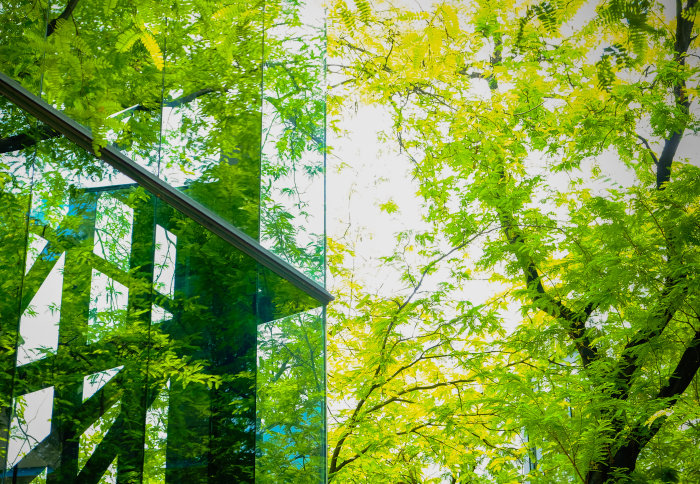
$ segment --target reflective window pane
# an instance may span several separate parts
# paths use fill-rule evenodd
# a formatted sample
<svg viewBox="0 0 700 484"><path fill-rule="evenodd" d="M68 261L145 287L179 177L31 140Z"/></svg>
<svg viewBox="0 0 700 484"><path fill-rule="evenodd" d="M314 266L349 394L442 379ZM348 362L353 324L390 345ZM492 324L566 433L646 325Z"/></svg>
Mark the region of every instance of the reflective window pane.
<svg viewBox="0 0 700 484"><path fill-rule="evenodd" d="M6 160L22 172L25 162L32 167L13 191L25 200L24 224L15 227L24 264L16 264L18 277L27 272L15 303L22 315L15 317L13 362L14 380L5 383L10 396L4 404L6 419L1 430L7 436L2 477L6 480L60 482L252 482L296 476L302 482L322 482L324 462L324 319L316 301L136 184L62 138L45 139ZM274 464L285 465L286 472L271 471Z"/></svg>

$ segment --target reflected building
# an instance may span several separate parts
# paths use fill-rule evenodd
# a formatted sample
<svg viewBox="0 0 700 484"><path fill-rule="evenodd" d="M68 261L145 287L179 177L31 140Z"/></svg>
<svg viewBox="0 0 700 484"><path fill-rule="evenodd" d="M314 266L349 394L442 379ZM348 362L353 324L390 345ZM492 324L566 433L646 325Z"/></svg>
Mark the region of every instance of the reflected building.
<svg viewBox="0 0 700 484"><path fill-rule="evenodd" d="M325 289L325 176L324 27L321 6L290 1L196 2L64 2L59 5L15 0L0 5L0 272L0 483L138 482L325 483L325 305L332 298Z"/></svg>

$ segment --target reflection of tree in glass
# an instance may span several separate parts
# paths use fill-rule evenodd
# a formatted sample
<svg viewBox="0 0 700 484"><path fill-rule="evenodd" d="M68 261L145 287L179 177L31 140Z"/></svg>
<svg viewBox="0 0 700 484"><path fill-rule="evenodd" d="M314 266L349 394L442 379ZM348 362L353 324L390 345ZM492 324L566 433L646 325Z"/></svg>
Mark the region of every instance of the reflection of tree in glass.
<svg viewBox="0 0 700 484"><path fill-rule="evenodd" d="M54 468L52 479L95 478L111 469L122 479L140 479L140 452L124 453L146 440L144 480L252 479L255 450L255 312L266 306L258 293L258 267L197 225L164 206L122 176L27 117L3 104L0 138L7 212L0 215L6 232L2 268L23 267L27 207L33 207L28 232L47 241L26 275L20 299L21 270L6 279L7 294L17 295L2 308L2 379L0 428L9 426L11 395L25 395L49 382L55 386L51 436L36 445L28 456ZM204 0L196 2L120 2L108 4L77 1L47 14L45 5L21 0L0 9L0 19L13 24L0 32L1 43L18 47L0 50L0 68L73 118L91 128L98 145L110 141L137 161L256 238L260 230L260 148L263 3L245 2L222 8L218 2ZM269 69L270 101L285 122L285 140L278 168L284 177L295 170L317 177L323 164L300 161L305 137L319 150L322 104L304 98L304 89L320 79L308 77L299 85L299 75L311 71L298 62L304 57L281 48L282 37L269 36L266 47L286 69ZM15 370L17 307L25 307L61 254L65 257L57 350L46 347L40 358ZM275 234L276 244L293 252L294 236L307 214L290 210L276 218L285 223ZM266 311L280 316L311 307L303 297L277 283L275 308ZM124 368L83 401L84 377L119 366ZM294 254L296 264L321 274L322 255L311 246ZM265 2L268 25L296 16L293 4ZM306 194L299 191L294 199L304 208ZM320 242L315 235L301 245ZM291 172L285 160L298 164Z"/></svg>
<svg viewBox="0 0 700 484"><path fill-rule="evenodd" d="M275 10L271 13L284 21L268 21L272 27L266 30L266 40L264 71L262 152L261 241L281 257L301 269L316 280L322 281L324 274L324 204L325 134L325 25L318 8L311 5L282 2L282 14Z"/></svg>
<svg viewBox="0 0 700 484"><path fill-rule="evenodd" d="M258 344L258 378L257 383L258 425L258 458L255 478L259 482L317 482L324 473L325 463L325 445L323 433L318 431L324 428L325 414L325 372L323 348L324 332L323 315L319 309L265 323L259 327Z"/></svg>

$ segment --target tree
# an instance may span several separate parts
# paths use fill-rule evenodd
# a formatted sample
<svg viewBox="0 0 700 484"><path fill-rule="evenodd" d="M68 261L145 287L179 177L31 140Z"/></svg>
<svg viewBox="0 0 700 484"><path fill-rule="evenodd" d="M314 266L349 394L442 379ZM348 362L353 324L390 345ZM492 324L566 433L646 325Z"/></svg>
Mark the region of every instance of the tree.
<svg viewBox="0 0 700 484"><path fill-rule="evenodd" d="M389 135L412 163L430 230L400 235L396 253L383 262L402 265L407 290L391 295L365 295L348 274L337 274L345 280L331 329L333 359L354 363L329 375L330 389L348 407L338 412L329 443L329 475L337 482L418 482L431 466L452 482L513 482L525 468L529 482L577 481L589 483L675 479L698 480L698 369L700 365L700 312L698 296L700 171L696 147L678 151L697 134L697 2L608 1L587 14L584 2L438 2L429 8L413 9L356 0L354 10L343 1L334 2L334 45L341 59L342 86L356 88L364 101L388 107L395 121ZM483 305L471 305L464 289L482 274L502 290ZM520 309L521 323L508 332L498 311L507 307ZM627 177L609 177L615 169ZM348 253L341 243L337 257Z"/></svg>

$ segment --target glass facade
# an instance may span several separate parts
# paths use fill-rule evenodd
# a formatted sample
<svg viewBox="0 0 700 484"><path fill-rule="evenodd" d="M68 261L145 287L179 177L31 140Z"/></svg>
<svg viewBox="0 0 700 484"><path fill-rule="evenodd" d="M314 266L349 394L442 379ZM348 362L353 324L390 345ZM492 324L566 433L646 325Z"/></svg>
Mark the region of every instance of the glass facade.
<svg viewBox="0 0 700 484"><path fill-rule="evenodd" d="M0 394L0 482L266 482L325 483L325 304L331 298L323 288L325 267L324 187L325 113L323 78L325 36L321 7L292 1L190 2L105 1L48 3L17 0L0 4L0 67L4 97L0 97Z"/></svg>

